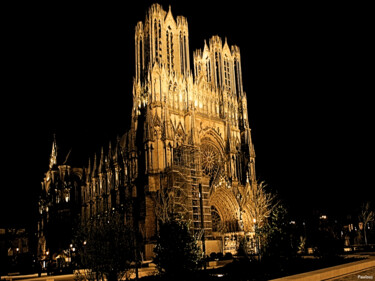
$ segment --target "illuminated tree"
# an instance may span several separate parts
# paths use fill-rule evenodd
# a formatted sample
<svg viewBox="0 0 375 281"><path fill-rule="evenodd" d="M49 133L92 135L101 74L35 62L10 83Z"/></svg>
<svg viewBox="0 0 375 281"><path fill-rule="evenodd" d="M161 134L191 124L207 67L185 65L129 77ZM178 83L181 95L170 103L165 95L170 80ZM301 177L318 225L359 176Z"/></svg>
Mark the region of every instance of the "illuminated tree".
<svg viewBox="0 0 375 281"><path fill-rule="evenodd" d="M366 230L367 224L372 221L374 221L375 215L374 211L370 210L370 204L371 203L367 202L366 203L362 205L361 212L359 218L359 220L363 222L363 226L365 243L366 245L368 244Z"/></svg>
<svg viewBox="0 0 375 281"><path fill-rule="evenodd" d="M156 192L154 197L155 209L155 215L157 219L158 223L165 223L173 218L177 214L187 217L188 210L184 204L188 199L185 191L186 189L187 179L182 174L175 172L171 171L160 177L160 189Z"/></svg>
<svg viewBox="0 0 375 281"><path fill-rule="evenodd" d="M270 216L273 209L277 204L274 199L276 199L274 195L266 191L267 184L263 181L257 182L251 186L246 186L242 194L240 204L241 209L249 212L250 216L253 221L258 227L262 227L263 225Z"/></svg>
<svg viewBox="0 0 375 281"><path fill-rule="evenodd" d="M174 212L175 201L174 194L171 188L162 188L156 192L155 201L155 214L158 220L162 223L169 221L171 217Z"/></svg>
<svg viewBox="0 0 375 281"><path fill-rule="evenodd" d="M261 258L261 249L265 241L264 237L261 236L265 234L263 233L262 228L267 225L268 219L270 217L273 210L278 204L275 200L275 196L265 190L267 186L264 181L259 182L254 182L250 185L249 183L241 189L239 189L240 192L239 196L237 196L241 212L241 220L243 215L246 211L246 213L253 224L253 230L255 233L256 252L259 254L259 258ZM246 246L246 242L244 245Z"/></svg>
<svg viewBox="0 0 375 281"><path fill-rule="evenodd" d="M293 224L291 224L287 209L285 207L281 202L273 208L267 221L259 231L261 238L263 246L261 250L262 252L262 256L273 260L277 260L281 258L294 258L297 254L299 241L296 235L295 229L293 229Z"/></svg>

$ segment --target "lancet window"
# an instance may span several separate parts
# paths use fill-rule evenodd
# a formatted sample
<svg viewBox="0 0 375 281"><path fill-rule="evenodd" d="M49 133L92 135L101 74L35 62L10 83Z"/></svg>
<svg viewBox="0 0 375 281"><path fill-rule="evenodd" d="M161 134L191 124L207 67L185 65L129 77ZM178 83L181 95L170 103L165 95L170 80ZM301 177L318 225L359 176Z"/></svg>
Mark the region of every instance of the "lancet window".
<svg viewBox="0 0 375 281"><path fill-rule="evenodd" d="M207 56L206 63L206 68L207 78L207 82L211 82L211 64L209 59Z"/></svg>
<svg viewBox="0 0 375 281"><path fill-rule="evenodd" d="M166 32L167 56L167 64L168 72L171 73L171 72L174 68L174 53L173 48L174 50L173 41L173 34L169 25L168 28Z"/></svg>
<svg viewBox="0 0 375 281"><path fill-rule="evenodd" d="M186 44L186 37L185 32L183 35L181 31L180 34L180 56L181 70L181 74L185 74L185 69L187 68L186 53L187 55Z"/></svg>
<svg viewBox="0 0 375 281"><path fill-rule="evenodd" d="M156 19L155 18L154 25L154 40L155 54L155 58L157 62L159 62L162 56L161 47L161 27L160 20L158 23Z"/></svg>
<svg viewBox="0 0 375 281"><path fill-rule="evenodd" d="M224 76L225 84L228 90L232 89L231 88L230 73L230 64L228 59L227 56L225 56L224 61Z"/></svg>

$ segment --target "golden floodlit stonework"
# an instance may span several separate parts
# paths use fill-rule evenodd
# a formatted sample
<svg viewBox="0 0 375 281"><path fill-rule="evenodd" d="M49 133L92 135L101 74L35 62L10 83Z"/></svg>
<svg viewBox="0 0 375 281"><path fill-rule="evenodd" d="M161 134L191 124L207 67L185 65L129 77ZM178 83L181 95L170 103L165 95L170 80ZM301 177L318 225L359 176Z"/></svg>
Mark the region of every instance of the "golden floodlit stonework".
<svg viewBox="0 0 375 281"><path fill-rule="evenodd" d="M104 148L98 160L90 161L87 168L72 168L66 163L57 164L56 142L54 142L49 169L42 183L43 195L39 203L41 216L39 223L40 256L50 249L48 235L53 236L48 229L52 214L62 216L62 210L69 209L64 214L79 218L84 221L95 215L112 211L122 212L125 220L133 222L135 227L142 235L143 254L146 259L151 257L158 226L158 220L163 219L163 208L169 208L191 222L191 228L196 233L200 233L203 225L208 251L234 252L236 243L234 235L244 235L254 231L253 220L247 206L240 203L245 193L256 183L255 168L255 154L249 126L246 94L243 90L240 49L215 35L203 44L203 48L194 52L192 69L190 63L188 20L182 16L173 17L170 6L167 12L157 3L149 8L144 22L138 22L135 29L135 76L133 80L133 107L131 113L131 128L104 153ZM163 203L161 197L170 199ZM203 205L201 210L200 195Z"/></svg>

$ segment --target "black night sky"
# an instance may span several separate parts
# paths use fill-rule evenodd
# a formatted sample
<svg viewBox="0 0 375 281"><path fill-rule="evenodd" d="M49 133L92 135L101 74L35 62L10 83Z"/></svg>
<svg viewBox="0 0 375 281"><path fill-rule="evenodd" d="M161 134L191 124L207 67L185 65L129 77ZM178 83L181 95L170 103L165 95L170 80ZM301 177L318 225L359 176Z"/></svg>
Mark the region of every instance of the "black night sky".
<svg viewBox="0 0 375 281"><path fill-rule="evenodd" d="M196 48L203 48L204 41L217 34L223 38L227 37L229 45L238 45L241 50L244 88L247 93L250 125L255 146L257 177L267 182L272 190L277 191L296 216L310 214L314 208L335 214L346 214L354 211L365 200L373 199L374 136L373 132L373 82L374 48L368 7L321 4L249 3L242 1L160 1L166 11L171 3L173 16L184 15L189 22L190 57ZM117 135L121 135L129 128L134 64L134 29L137 21L143 21L151 1L136 1L132 5L98 4L20 4L2 9L5 20L2 35L2 111L2 167L0 225L19 224L32 224L36 209L36 199L44 173L47 169L54 133L57 140L60 156L72 149L70 161L78 166L87 165L88 158L99 152L102 145L107 151L109 141L114 142Z"/></svg>

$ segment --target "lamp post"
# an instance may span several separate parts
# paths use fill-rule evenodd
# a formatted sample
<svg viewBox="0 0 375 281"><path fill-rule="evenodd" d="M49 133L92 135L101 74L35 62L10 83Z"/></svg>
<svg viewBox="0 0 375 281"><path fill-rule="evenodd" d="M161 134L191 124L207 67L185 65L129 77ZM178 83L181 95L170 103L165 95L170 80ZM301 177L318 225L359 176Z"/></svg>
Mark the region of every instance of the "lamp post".
<svg viewBox="0 0 375 281"><path fill-rule="evenodd" d="M258 255L258 260L259 262L261 257L260 255L259 242L259 238L257 232L258 227L256 218L254 218L253 221L254 225L254 229L256 244L256 251Z"/></svg>
<svg viewBox="0 0 375 281"><path fill-rule="evenodd" d="M46 257L45 255L44 267L47 271L47 276L50 275L50 266L49 255L49 251L48 249L45 253Z"/></svg>
<svg viewBox="0 0 375 281"><path fill-rule="evenodd" d="M72 265L72 254L73 244L70 244L69 251L69 258L70 268Z"/></svg>
<svg viewBox="0 0 375 281"><path fill-rule="evenodd" d="M73 244L70 244L69 253L69 258L70 266L73 270L74 269L74 265L73 258L75 254L75 250L76 250ZM85 243L84 244L85 246Z"/></svg>

